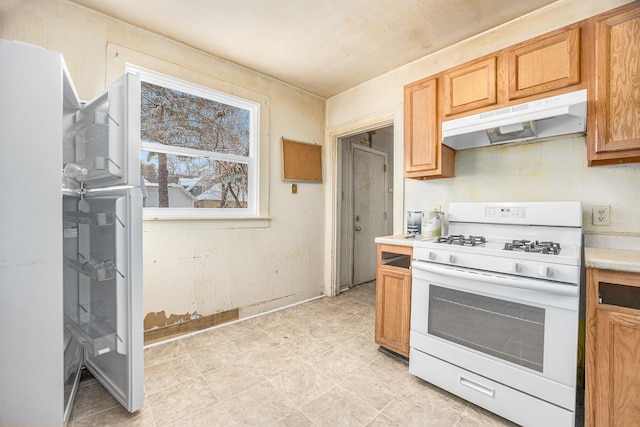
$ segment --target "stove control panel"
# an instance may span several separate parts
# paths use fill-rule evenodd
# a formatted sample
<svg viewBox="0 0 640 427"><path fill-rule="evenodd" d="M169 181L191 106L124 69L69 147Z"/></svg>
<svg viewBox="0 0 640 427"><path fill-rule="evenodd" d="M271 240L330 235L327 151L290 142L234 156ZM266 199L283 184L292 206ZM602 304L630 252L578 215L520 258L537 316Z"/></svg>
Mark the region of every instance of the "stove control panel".
<svg viewBox="0 0 640 427"><path fill-rule="evenodd" d="M485 218L527 218L527 208L522 206L487 206L485 209Z"/></svg>

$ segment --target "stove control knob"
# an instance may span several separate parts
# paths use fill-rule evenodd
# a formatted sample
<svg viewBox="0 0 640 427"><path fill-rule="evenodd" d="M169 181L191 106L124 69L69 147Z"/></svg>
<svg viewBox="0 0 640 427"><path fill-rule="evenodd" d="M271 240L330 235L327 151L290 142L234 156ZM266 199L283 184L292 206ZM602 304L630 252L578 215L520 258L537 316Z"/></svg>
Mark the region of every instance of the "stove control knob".
<svg viewBox="0 0 640 427"><path fill-rule="evenodd" d="M546 265L541 265L537 267L537 271L538 273L541 277L549 277L551 272L550 268Z"/></svg>
<svg viewBox="0 0 640 427"><path fill-rule="evenodd" d="M520 271L520 266L517 262L513 261L510 261L507 266L509 272L514 273L516 273Z"/></svg>
<svg viewBox="0 0 640 427"><path fill-rule="evenodd" d="M436 258L436 253L431 251L429 251L427 255L428 259L431 260L435 260Z"/></svg>
<svg viewBox="0 0 640 427"><path fill-rule="evenodd" d="M448 259L449 263L453 264L454 263L456 262L456 258L453 254L449 254Z"/></svg>

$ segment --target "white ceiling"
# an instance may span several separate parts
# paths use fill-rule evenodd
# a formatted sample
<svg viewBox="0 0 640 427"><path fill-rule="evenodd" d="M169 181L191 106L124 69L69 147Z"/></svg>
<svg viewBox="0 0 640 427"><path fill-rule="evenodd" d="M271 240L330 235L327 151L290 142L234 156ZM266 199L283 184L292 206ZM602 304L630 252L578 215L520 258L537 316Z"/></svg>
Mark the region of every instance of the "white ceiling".
<svg viewBox="0 0 640 427"><path fill-rule="evenodd" d="M329 97L452 44L549 4L557 0L107 0L69 0L117 19L178 41L202 51L260 72L325 98Z"/></svg>

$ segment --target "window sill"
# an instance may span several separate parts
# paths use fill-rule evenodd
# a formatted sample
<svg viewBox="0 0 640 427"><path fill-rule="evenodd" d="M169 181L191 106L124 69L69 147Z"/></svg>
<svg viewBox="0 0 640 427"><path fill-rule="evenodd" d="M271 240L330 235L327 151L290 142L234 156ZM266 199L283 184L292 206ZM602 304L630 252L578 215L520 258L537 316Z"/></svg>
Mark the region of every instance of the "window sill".
<svg viewBox="0 0 640 427"><path fill-rule="evenodd" d="M187 215L181 216L162 216L150 214L143 214L143 221L201 221L206 222L214 228L228 229L239 228L266 228L270 226L271 217L196 217Z"/></svg>

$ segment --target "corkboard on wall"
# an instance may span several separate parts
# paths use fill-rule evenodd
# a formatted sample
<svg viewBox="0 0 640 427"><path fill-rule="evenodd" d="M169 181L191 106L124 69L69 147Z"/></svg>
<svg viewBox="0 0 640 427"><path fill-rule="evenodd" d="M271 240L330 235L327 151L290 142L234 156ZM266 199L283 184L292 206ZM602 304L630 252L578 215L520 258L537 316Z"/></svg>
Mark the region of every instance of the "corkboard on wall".
<svg viewBox="0 0 640 427"><path fill-rule="evenodd" d="M290 181L322 182L322 174L321 145L313 144L290 140L282 138L283 172L283 181Z"/></svg>

